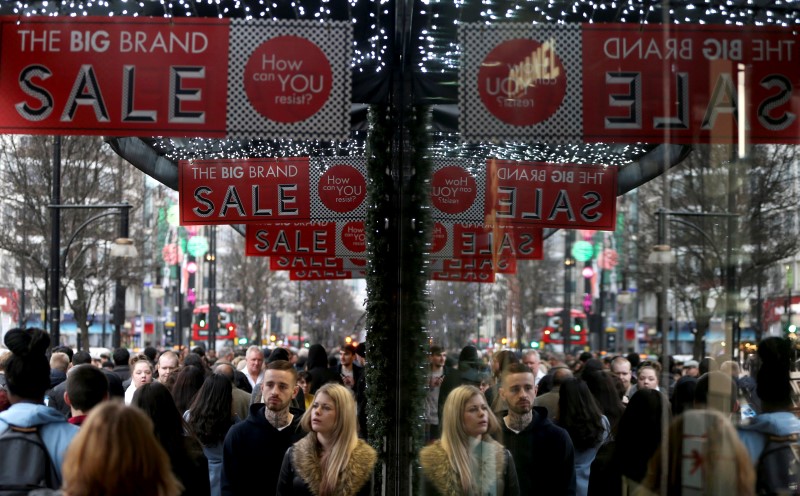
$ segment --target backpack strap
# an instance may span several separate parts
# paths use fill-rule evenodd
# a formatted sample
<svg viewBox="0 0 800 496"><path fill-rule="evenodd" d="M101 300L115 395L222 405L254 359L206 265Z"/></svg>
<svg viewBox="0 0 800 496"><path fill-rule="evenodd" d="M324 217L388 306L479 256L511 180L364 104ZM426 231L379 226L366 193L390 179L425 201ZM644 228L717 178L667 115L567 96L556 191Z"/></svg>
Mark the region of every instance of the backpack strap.
<svg viewBox="0 0 800 496"><path fill-rule="evenodd" d="M23 433L37 433L38 435L38 428L34 426L35 427L24 427L16 426L9 424L9 428L11 431Z"/></svg>

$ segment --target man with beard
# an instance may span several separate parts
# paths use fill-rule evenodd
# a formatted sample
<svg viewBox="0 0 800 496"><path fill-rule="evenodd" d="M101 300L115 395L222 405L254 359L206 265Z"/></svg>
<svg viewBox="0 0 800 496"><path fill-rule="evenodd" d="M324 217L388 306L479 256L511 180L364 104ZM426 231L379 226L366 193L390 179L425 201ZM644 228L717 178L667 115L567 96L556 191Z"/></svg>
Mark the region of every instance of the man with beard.
<svg viewBox="0 0 800 496"><path fill-rule="evenodd" d="M536 394L535 376L525 364L517 363L508 366L503 376L500 394L508 405L509 410L500 413L501 429L495 436L512 454L520 485L520 494L574 495L576 491L576 480L574 462L574 448L568 433L548 419L548 412L544 407L533 407Z"/></svg>
<svg viewBox="0 0 800 496"><path fill-rule="evenodd" d="M268 364L261 383L263 403L257 403L250 406L250 412L246 421L235 424L229 431L224 440L223 457L222 495L274 494L276 489L284 454L290 446L303 437L304 433L299 425L302 411L290 408L292 400L298 393L297 372L290 362L283 360L278 360Z"/></svg>

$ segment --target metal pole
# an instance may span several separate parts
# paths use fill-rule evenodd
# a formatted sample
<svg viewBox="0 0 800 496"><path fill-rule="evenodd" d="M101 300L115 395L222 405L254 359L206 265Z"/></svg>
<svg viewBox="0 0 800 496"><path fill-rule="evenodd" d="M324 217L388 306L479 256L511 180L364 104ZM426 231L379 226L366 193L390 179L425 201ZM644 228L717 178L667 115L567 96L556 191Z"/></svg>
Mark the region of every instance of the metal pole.
<svg viewBox="0 0 800 496"><path fill-rule="evenodd" d="M216 226L212 225L209 230L209 255L208 259L209 263L209 289L208 337L208 350L215 350L216 339L218 327L219 314L216 295Z"/></svg>
<svg viewBox="0 0 800 496"><path fill-rule="evenodd" d="M667 319L667 293L669 285L669 267L667 263L661 265L661 284L660 289L657 294L657 325L661 333L662 341L661 345L662 349L662 360L664 364L661 381L664 387L668 386L670 370L668 370L669 342ZM657 212L658 220L658 245L666 245L666 218L667 212L662 208Z"/></svg>
<svg viewBox="0 0 800 496"><path fill-rule="evenodd" d="M51 232L50 255L50 294L49 315L51 346L60 346L60 327L61 311L60 288L60 224L61 220L60 209L54 207L50 212ZM61 204L61 136L55 136L53 147L52 182L51 204L56 205Z"/></svg>
<svg viewBox="0 0 800 496"><path fill-rule="evenodd" d="M572 246L575 240L575 230L568 230L565 234L564 291L564 299L562 311L562 340L564 347L564 352L569 354L571 345L571 297L573 281L572 272L575 262L571 255Z"/></svg>
<svg viewBox="0 0 800 496"><path fill-rule="evenodd" d="M125 302L126 288L123 283L121 275L118 272L115 282L115 317L114 328L112 338L112 347L117 348L121 346L121 339L122 329L125 319ZM119 238L129 238L129 206L119 206L120 212Z"/></svg>
<svg viewBox="0 0 800 496"><path fill-rule="evenodd" d="M477 320L477 337L476 348L480 351L481 337L482 313L482 306L481 283L477 283L478 285L478 295L477 293L478 298L477 303L478 303L477 314L478 319Z"/></svg>
<svg viewBox="0 0 800 496"><path fill-rule="evenodd" d="M297 282L297 292L298 296L297 303L297 313L296 311L297 319L297 334L298 342L297 346L299 350L301 348L302 334L302 329L301 325L302 317L301 305L302 297L302 289L301 282L299 279ZM259 342L259 347L261 344Z"/></svg>

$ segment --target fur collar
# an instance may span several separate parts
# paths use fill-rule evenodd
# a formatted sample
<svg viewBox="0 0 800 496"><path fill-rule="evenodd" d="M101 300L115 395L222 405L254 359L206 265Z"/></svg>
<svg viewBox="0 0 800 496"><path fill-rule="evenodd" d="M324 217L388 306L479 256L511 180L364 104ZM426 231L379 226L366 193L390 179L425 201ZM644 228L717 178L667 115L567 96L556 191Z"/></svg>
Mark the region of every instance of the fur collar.
<svg viewBox="0 0 800 496"><path fill-rule="evenodd" d="M358 492L371 478L373 468L377 460L377 454L374 449L363 441L359 439L355 448L351 454L349 462L339 478L339 483L334 493L343 496L355 496ZM312 494L319 495L322 473L317 447L316 435L312 432L307 435L293 446L292 461L296 472L308 487Z"/></svg>
<svg viewBox="0 0 800 496"><path fill-rule="evenodd" d="M462 491L459 476L451 466L447 454L441 445L440 440L435 443L425 447L420 452L420 461L425 476L441 496L462 496ZM475 459L480 451L484 455L476 460L474 474L478 477L482 474L493 475L479 479L480 487L478 494L502 494L503 489L506 459L504 447L492 439L483 441L473 451Z"/></svg>

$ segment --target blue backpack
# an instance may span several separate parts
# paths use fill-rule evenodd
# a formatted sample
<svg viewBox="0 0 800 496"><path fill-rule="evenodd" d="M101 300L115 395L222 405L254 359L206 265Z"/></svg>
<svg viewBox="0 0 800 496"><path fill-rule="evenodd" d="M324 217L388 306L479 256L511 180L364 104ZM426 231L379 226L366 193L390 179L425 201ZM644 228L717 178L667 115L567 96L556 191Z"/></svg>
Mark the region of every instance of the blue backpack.
<svg viewBox="0 0 800 496"><path fill-rule="evenodd" d="M31 491L44 488L57 489L61 486L61 481L55 466L39 433L38 427L27 428L14 426L10 426L0 437L0 476L0 496L7 496L26 495Z"/></svg>
<svg viewBox="0 0 800 496"><path fill-rule="evenodd" d="M800 494L800 442L800 434L794 433L787 436L767 436L767 443L764 450L759 458L757 466L757 478L756 491L758 495L795 495Z"/></svg>

